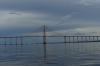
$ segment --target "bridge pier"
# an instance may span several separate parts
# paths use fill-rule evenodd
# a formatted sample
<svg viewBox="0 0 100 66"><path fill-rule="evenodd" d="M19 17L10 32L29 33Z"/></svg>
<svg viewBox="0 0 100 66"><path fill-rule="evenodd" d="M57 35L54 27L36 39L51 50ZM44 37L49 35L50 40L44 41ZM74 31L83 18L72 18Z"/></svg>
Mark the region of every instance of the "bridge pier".
<svg viewBox="0 0 100 66"><path fill-rule="evenodd" d="M46 44L46 35L45 30L46 32L45 26L44 24L43 31L43 44Z"/></svg>
<svg viewBox="0 0 100 66"><path fill-rule="evenodd" d="M83 39L81 35L81 40L83 43Z"/></svg>
<svg viewBox="0 0 100 66"><path fill-rule="evenodd" d="M87 43L87 36L85 36L85 40Z"/></svg>
<svg viewBox="0 0 100 66"><path fill-rule="evenodd" d="M10 38L10 45L12 45L11 36Z"/></svg>
<svg viewBox="0 0 100 66"><path fill-rule="evenodd" d="M16 38L16 46L17 44L17 36Z"/></svg>
<svg viewBox="0 0 100 66"><path fill-rule="evenodd" d="M69 44L70 42L70 35L69 37Z"/></svg>
<svg viewBox="0 0 100 66"><path fill-rule="evenodd" d="M98 40L98 35L97 37L97 42Z"/></svg>
<svg viewBox="0 0 100 66"><path fill-rule="evenodd" d="M91 41L90 35L89 37L89 41Z"/></svg>
<svg viewBox="0 0 100 66"><path fill-rule="evenodd" d="M66 43L66 36L64 36L64 43Z"/></svg>
<svg viewBox="0 0 100 66"><path fill-rule="evenodd" d="M22 36L21 38L21 45L23 45Z"/></svg>
<svg viewBox="0 0 100 66"><path fill-rule="evenodd" d="M94 35L93 37L93 42L94 40Z"/></svg>
<svg viewBox="0 0 100 66"><path fill-rule="evenodd" d="M6 44L6 37L5 39L5 46Z"/></svg>
<svg viewBox="0 0 100 66"><path fill-rule="evenodd" d="M43 44L46 44L46 36L43 36Z"/></svg>
<svg viewBox="0 0 100 66"><path fill-rule="evenodd" d="M74 41L74 35L73 37L73 43Z"/></svg>
<svg viewBox="0 0 100 66"><path fill-rule="evenodd" d="M77 43L79 40L78 39L78 35L77 38Z"/></svg>

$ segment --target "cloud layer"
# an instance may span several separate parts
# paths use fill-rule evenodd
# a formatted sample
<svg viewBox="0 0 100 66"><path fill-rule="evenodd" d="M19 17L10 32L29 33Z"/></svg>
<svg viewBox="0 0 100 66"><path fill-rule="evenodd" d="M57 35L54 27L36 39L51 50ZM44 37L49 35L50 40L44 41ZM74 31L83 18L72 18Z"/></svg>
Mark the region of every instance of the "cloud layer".
<svg viewBox="0 0 100 66"><path fill-rule="evenodd" d="M20 29L24 31L25 31L24 28L26 28L32 30L32 29L35 30L35 29L44 25L46 25L52 29L57 30L65 30L81 28L92 27L97 26L98 28L99 24L99 20L100 22L99 16L100 18L100 12L99 14L100 10L99 8L100 4L99 6L100 1L98 0L27 0L29 1L25 0L24 1L22 0L8 0L10 1L4 0L0 0L0 30L9 30L13 29L14 30L20 30Z"/></svg>

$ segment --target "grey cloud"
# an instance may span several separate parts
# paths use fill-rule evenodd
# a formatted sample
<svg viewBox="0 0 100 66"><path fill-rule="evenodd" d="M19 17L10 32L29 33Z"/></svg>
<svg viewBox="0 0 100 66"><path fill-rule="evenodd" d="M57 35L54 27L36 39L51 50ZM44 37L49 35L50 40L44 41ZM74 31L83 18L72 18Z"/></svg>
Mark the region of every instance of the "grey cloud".
<svg viewBox="0 0 100 66"><path fill-rule="evenodd" d="M75 15L73 14L78 14L80 12L74 12L71 14Z"/></svg>
<svg viewBox="0 0 100 66"><path fill-rule="evenodd" d="M91 7L93 8L90 7L89 9L88 7L76 4L73 3L78 1L80 0L8 0L10 1L6 0L0 0L0 9L3 10L1 9L8 10L22 11L31 12L35 12L44 13L60 16L62 16L70 14L74 12L80 12L80 14L77 14L79 15L75 17L79 18L77 17L79 16L82 20L85 15L87 16L86 18L92 15L90 14L93 13L94 13L95 8ZM100 9L97 10L99 11L94 14L97 14L99 12L100 12ZM88 15L87 14L88 12Z"/></svg>
<svg viewBox="0 0 100 66"><path fill-rule="evenodd" d="M74 2L78 4L89 5L94 5L91 3L87 1L89 0L81 0L77 2Z"/></svg>
<svg viewBox="0 0 100 66"><path fill-rule="evenodd" d="M17 14L15 12L11 12L8 14Z"/></svg>
<svg viewBox="0 0 100 66"><path fill-rule="evenodd" d="M79 36L86 35L86 33L82 33L78 32L73 34Z"/></svg>
<svg viewBox="0 0 100 66"><path fill-rule="evenodd" d="M68 20L67 21L63 21L59 23L55 24L58 25L67 24L69 22L73 22L75 21Z"/></svg>
<svg viewBox="0 0 100 66"><path fill-rule="evenodd" d="M64 15L72 12L74 12L70 10L70 6L73 4L69 4L73 1L75 0L70 0L72 1L68 0L8 0L10 1L4 0L0 0L0 9L3 10L1 9L8 10L23 11L30 12L34 12L35 10L35 12L50 13L51 15L51 13L55 15L55 14L58 15Z"/></svg>
<svg viewBox="0 0 100 66"><path fill-rule="evenodd" d="M77 2L80 0L8 0L10 1L4 0L0 0L0 9L3 10L1 9L8 10L20 11L29 12L34 12L47 14L51 15L51 14L56 16L58 17L62 17L62 16L74 13L75 14L75 12L78 13L78 14L74 15L75 20L76 19L85 20L83 19L88 20L92 20L90 21L95 20L100 20L98 17L100 17L100 15L97 14L100 12L100 11L99 7L96 11L96 8L93 6L89 7L76 4L73 2ZM97 18L94 17L97 16Z"/></svg>
<svg viewBox="0 0 100 66"><path fill-rule="evenodd" d="M10 14L21 15L21 14L13 12L8 13Z"/></svg>
<svg viewBox="0 0 100 66"><path fill-rule="evenodd" d="M98 33L96 32L90 32L94 34L94 33Z"/></svg>
<svg viewBox="0 0 100 66"><path fill-rule="evenodd" d="M89 5L100 4L100 0L79 0L76 2L74 3L85 5Z"/></svg>
<svg viewBox="0 0 100 66"><path fill-rule="evenodd" d="M19 13L21 12L22 13L24 12L25 13L34 15L34 13L42 14L46 15L49 15L44 17L43 15L41 17L37 17L36 19L36 15L34 16L28 16L24 18L23 18L24 16L19 17L19 18L17 17L8 19L8 16L7 19L7 23L9 19L10 20L9 22L13 21L12 22L14 23L15 21L15 24L20 23L16 26L17 28L20 24L21 26L23 25L34 26L32 25L37 26L44 25L44 24L48 26L51 26L57 29L70 29L82 27L91 26L91 25L93 26L94 24L98 24L100 20L100 12L99 14L100 10L99 8L94 8L98 6L97 5L85 6L78 4L74 3L77 2L80 0L0 0L0 9L1 11L5 10L6 11L8 10L10 13L9 14L21 15ZM72 15L72 16L73 17L69 18L71 16L67 16L65 15ZM63 20L60 18L64 17L65 16L67 17L63 18ZM93 21L93 25L92 23Z"/></svg>

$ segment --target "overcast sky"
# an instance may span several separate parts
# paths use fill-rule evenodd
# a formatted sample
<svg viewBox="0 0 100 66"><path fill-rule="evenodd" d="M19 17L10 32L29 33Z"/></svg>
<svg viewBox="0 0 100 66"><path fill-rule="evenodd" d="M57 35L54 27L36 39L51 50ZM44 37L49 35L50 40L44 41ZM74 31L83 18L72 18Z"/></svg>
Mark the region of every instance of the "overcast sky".
<svg viewBox="0 0 100 66"><path fill-rule="evenodd" d="M0 0L0 33L1 31L0 36L2 35L6 35L26 33L33 31L38 28L44 25L45 25L50 28L54 30L59 30L62 34L69 35L100 35L100 4L100 0Z"/></svg>

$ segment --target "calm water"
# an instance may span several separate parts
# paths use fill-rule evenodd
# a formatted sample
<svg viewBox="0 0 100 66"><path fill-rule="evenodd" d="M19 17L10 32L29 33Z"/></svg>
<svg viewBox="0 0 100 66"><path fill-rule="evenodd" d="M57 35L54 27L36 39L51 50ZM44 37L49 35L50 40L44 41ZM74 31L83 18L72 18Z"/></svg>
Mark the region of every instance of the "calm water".
<svg viewBox="0 0 100 66"><path fill-rule="evenodd" d="M96 43L97 42L93 43L74 43L58 44L45 44L47 45L41 44L35 44L19 45L0 45L0 65L3 66L100 66L100 43Z"/></svg>

